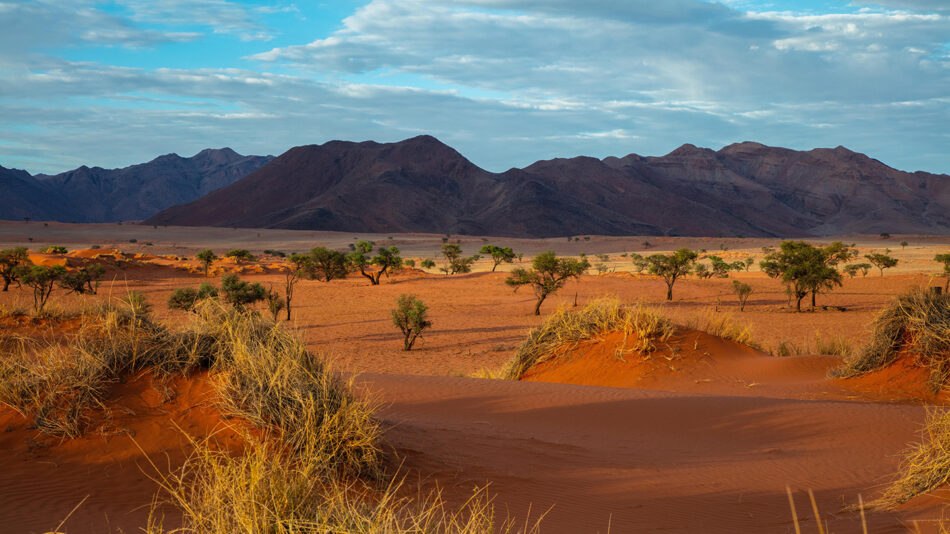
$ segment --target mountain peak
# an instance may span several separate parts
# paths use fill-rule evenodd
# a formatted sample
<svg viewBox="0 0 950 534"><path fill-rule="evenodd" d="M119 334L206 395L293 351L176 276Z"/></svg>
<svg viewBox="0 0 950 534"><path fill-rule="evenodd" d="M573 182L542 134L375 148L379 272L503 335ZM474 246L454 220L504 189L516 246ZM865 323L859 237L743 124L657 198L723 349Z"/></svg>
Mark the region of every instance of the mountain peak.
<svg viewBox="0 0 950 534"><path fill-rule="evenodd" d="M663 157L667 158L672 157L694 157L714 152L707 148L701 148L689 143L685 143L679 147Z"/></svg>

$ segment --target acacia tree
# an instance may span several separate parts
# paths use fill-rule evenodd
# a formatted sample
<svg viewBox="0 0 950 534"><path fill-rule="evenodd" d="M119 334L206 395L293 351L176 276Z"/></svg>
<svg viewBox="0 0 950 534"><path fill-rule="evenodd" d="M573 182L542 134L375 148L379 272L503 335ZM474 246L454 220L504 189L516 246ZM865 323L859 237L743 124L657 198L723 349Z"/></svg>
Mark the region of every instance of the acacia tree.
<svg viewBox="0 0 950 534"><path fill-rule="evenodd" d="M409 351L417 339L425 329L432 325L428 319L427 312L428 308L426 304L411 294L404 294L398 297L396 309L391 310L393 324L404 334L404 350Z"/></svg>
<svg viewBox="0 0 950 534"><path fill-rule="evenodd" d="M17 268L17 276L20 281L33 289L34 303L34 309L37 313L42 311L56 283L66 271L65 267L59 265L50 267L34 265L28 266L22 265Z"/></svg>
<svg viewBox="0 0 950 534"><path fill-rule="evenodd" d="M514 287L515 291L522 286L531 286L538 298L534 310L534 315L540 315L540 308L544 300L563 286L567 280L578 277L591 267L587 259L557 258L555 251L546 251L536 256L533 260L533 269L529 270L519 267L514 269L505 281L506 284Z"/></svg>
<svg viewBox="0 0 950 534"><path fill-rule="evenodd" d="M462 256L462 250L460 244L456 243L443 243L441 249L441 253L445 259L446 263L440 270L447 275L451 275L471 272L472 265L479 259L478 255L467 257Z"/></svg>
<svg viewBox="0 0 950 534"><path fill-rule="evenodd" d="M374 243L369 241L360 241L355 244L354 249L347 257L351 265L358 269L363 276L370 280L372 285L379 285L381 277L390 270L398 269L402 265L402 261L398 247L392 246L387 248L381 247L377 250L377 255L370 258L369 254L371 253ZM379 270L366 272L370 265L375 265Z"/></svg>
<svg viewBox="0 0 950 534"><path fill-rule="evenodd" d="M649 266L649 262L641 255L637 253L630 253L630 257L633 264L634 270L638 273L642 273Z"/></svg>
<svg viewBox="0 0 950 534"><path fill-rule="evenodd" d="M60 277L59 282L60 286L68 291L80 294L96 294L100 282L106 270L101 265L95 264L80 267L75 271L67 271Z"/></svg>
<svg viewBox="0 0 950 534"><path fill-rule="evenodd" d="M329 249L325 247L318 247L311 249L308 260L310 271L314 277L318 277L327 282L336 279L346 278L349 270L348 267L347 256L342 252Z"/></svg>
<svg viewBox="0 0 950 534"><path fill-rule="evenodd" d="M18 281L17 270L20 266L30 264L27 247L18 247L13 249L0 250L0 277L3 281L3 286L2 291L8 291L9 285L13 282Z"/></svg>
<svg viewBox="0 0 950 534"><path fill-rule="evenodd" d="M944 290L945 293L948 292L948 288L950 288L950 253L943 254L938 254L934 257L934 261L938 262L943 264L943 272L946 279Z"/></svg>
<svg viewBox="0 0 950 534"><path fill-rule="evenodd" d="M835 267L842 259L853 257L851 250L837 242L825 248L819 248L802 241L786 241L781 243L779 250L766 255L760 266L768 276L781 279L790 298L794 298L796 302L796 310L801 312L801 301L806 295L812 294L812 306L815 307L815 295L823 290L829 290L836 286L842 285L841 275Z"/></svg>
<svg viewBox="0 0 950 534"><path fill-rule="evenodd" d="M479 251L480 254L484 254L490 256L493 262L492 272L494 272L499 264L504 263L512 263L516 257L516 255L510 247L501 247L488 244L490 245L484 245Z"/></svg>
<svg viewBox="0 0 950 534"><path fill-rule="evenodd" d="M894 267L898 264L899 260L888 255L891 251L886 248L884 253L874 253L865 255L865 258L873 265L879 269L881 277L885 269Z"/></svg>
<svg viewBox="0 0 950 534"><path fill-rule="evenodd" d="M753 288L749 284L741 282L738 280L733 280L733 291L738 297L740 312L744 311L744 307L748 299L753 292Z"/></svg>
<svg viewBox="0 0 950 534"><path fill-rule="evenodd" d="M735 264L731 264L725 261L720 257L715 255L711 255L707 257L711 262L711 275L718 278L728 278L730 271L734 270L736 266Z"/></svg>
<svg viewBox="0 0 950 534"><path fill-rule="evenodd" d="M678 278L690 273L698 257L698 253L687 248L680 248L671 255L657 254L652 255L646 258L648 265L648 272L651 274L661 276L667 284L667 301L672 300L672 288Z"/></svg>
<svg viewBox="0 0 950 534"><path fill-rule="evenodd" d="M214 261L219 259L212 250L206 249L196 254L196 258L202 265L205 276L208 276L210 268Z"/></svg>

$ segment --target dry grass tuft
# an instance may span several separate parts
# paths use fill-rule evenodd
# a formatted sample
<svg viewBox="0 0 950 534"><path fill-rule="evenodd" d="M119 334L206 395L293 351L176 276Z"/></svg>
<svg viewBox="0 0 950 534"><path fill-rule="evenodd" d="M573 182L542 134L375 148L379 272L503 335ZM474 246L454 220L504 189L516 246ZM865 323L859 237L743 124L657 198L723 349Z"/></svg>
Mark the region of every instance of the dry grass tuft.
<svg viewBox="0 0 950 534"><path fill-rule="evenodd" d="M103 398L110 386L126 375L150 367L161 375L186 371L207 360L192 336L173 334L127 305L113 306L105 305L83 312L81 329L65 343L19 339L7 343L10 349L0 361L0 402L12 408L25 417L33 419L37 429L47 434L73 438L81 436L88 422L90 411L103 406Z"/></svg>
<svg viewBox="0 0 950 534"><path fill-rule="evenodd" d="M712 309L707 309L700 313L689 316L683 323L683 327L704 332L725 339L731 340L758 350L763 350L762 346L755 340L751 328L737 324L731 314L718 313Z"/></svg>
<svg viewBox="0 0 950 534"><path fill-rule="evenodd" d="M942 388L950 375L950 295L932 293L920 287L899 296L879 313L872 323L873 335L868 345L847 359L842 367L833 371L832 376L851 377L886 367L898 358L900 351L905 350L914 355L918 363L930 370L929 384L935 393Z"/></svg>
<svg viewBox="0 0 950 534"><path fill-rule="evenodd" d="M386 486L367 486L364 482L325 476L321 461L305 453L288 453L278 440L251 441L243 456L234 457L217 450L207 442L195 443L195 452L178 472L158 480L172 503L184 513L184 526L174 533L226 534L248 532L272 534L350 533L439 534L538 533L538 524L517 527L509 518L496 521L494 507L485 488L479 489L459 509L449 509L438 492L419 496L406 491L401 478L393 478ZM146 534L166 534L157 506L153 508Z"/></svg>
<svg viewBox="0 0 950 534"><path fill-rule="evenodd" d="M348 475L379 475L380 456L377 444L381 430L372 416L371 408L354 397L348 384L331 371L324 362L308 353L303 342L277 324L256 314L243 313L213 301L207 301L199 306L195 331L213 339L214 386L225 409L264 430L276 433L277 440L294 451L311 459L321 458L325 470L339 470Z"/></svg>
<svg viewBox="0 0 950 534"><path fill-rule="evenodd" d="M908 501L915 497L929 492L947 483L950 479L950 409L941 409L933 408L928 411L921 442L907 450L899 471L898 479L887 489L881 497L868 505L877 508L890 509Z"/></svg>
<svg viewBox="0 0 950 534"><path fill-rule="evenodd" d="M635 344L632 350L648 353L656 349L656 343L667 340L673 334L673 325L668 319L640 305L623 307L617 299L604 298L592 301L579 310L560 309L547 318L540 326L531 331L515 355L500 373L504 379L517 380L531 367L556 356L559 351L574 345L579 341L607 332L623 332L626 336L635 335Z"/></svg>

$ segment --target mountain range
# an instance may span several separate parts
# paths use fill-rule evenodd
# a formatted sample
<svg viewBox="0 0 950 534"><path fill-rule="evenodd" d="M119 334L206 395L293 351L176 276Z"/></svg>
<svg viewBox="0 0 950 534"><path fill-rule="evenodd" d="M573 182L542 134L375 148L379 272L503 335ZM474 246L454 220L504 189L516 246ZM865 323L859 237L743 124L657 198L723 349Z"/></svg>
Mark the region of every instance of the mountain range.
<svg viewBox="0 0 950 534"><path fill-rule="evenodd" d="M24 171L0 167L0 219L18 219L27 218L66 222L106 222L145 219L168 207L192 201L210 192L232 183L267 164L274 156L242 156L229 148L204 150L188 159L172 153L160 156L149 162L118 169L82 166L74 170L54 175L40 174L33 176Z"/></svg>
<svg viewBox="0 0 950 534"><path fill-rule="evenodd" d="M188 204L165 210L146 221L150 224L309 229L386 233L413 232L535 237L576 235L819 236L880 232L934 234L950 234L950 176L899 171L865 155L842 148L797 151L749 142L733 144L716 151L687 144L660 158L631 154L623 157L552 159L498 173L487 172L432 136L421 136L394 143L332 141L324 144L295 147L244 178Z"/></svg>
<svg viewBox="0 0 950 534"><path fill-rule="evenodd" d="M862 233L950 234L950 176L897 170L869 157L842 147L799 151L751 142L736 143L716 151L687 144L660 158L631 154L623 157L552 159L498 173L486 171L432 136L420 136L394 143L336 141L292 148L278 157L240 155L229 149L205 150L188 159L171 154L140 165L112 170L84 167L54 176L36 175L0 167L0 218L95 222L145 219L145 224L300 229L384 233L412 232L531 237L549 237L573 235L822 236Z"/></svg>

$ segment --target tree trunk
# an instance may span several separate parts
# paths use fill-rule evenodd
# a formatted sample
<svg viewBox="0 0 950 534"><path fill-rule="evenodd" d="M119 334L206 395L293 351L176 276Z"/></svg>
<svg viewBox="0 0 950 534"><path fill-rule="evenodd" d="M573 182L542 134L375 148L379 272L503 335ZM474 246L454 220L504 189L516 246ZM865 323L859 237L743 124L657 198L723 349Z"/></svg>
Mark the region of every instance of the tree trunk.
<svg viewBox="0 0 950 534"><path fill-rule="evenodd" d="M493 264L493 267L491 272L495 272L495 271L497 267L498 263L497 262Z"/></svg>
<svg viewBox="0 0 950 534"><path fill-rule="evenodd" d="M546 295L543 295L538 297L534 311L534 315L539 316L540 314L540 308L542 304L546 297Z"/></svg>
<svg viewBox="0 0 950 534"><path fill-rule="evenodd" d="M6 292L7 291L10 284L10 280L5 278L4 281L4 283L2 291Z"/></svg>
<svg viewBox="0 0 950 534"><path fill-rule="evenodd" d="M796 304L797 312L801 312L801 301L804 297L804 295L800 295L802 296L798 296L797 299Z"/></svg>
<svg viewBox="0 0 950 534"><path fill-rule="evenodd" d="M667 301L671 301L672 299L672 290L673 284L671 283L667 283L668 289L667 294L667 298L666 296Z"/></svg>
<svg viewBox="0 0 950 534"><path fill-rule="evenodd" d="M811 306L813 310L816 308L816 291L812 291L811 294Z"/></svg>

